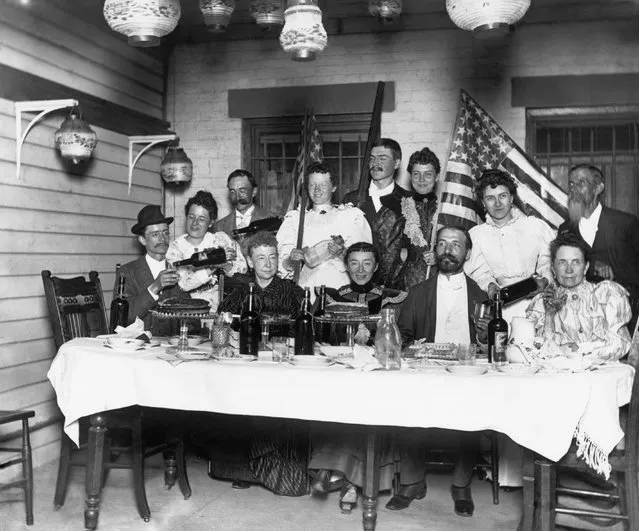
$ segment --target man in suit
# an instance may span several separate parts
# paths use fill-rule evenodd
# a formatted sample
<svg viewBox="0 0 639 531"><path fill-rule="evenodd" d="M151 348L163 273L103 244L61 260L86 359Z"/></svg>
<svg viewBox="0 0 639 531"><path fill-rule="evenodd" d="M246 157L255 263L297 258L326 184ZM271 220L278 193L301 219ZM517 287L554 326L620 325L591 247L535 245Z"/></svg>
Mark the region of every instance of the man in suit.
<svg viewBox="0 0 639 531"><path fill-rule="evenodd" d="M137 223L131 229L132 233L136 235L139 242L146 250L145 255L120 267L116 280L114 290L114 298L117 293L120 275L125 278L125 297L129 303L129 323L134 322L137 316L144 321L145 329L156 335L164 335L171 327L159 320L154 320L150 311L156 307L159 300L163 300L170 297L188 296L181 291L177 284L180 278L175 268L167 268L165 257L169 244L170 237L169 226L173 221L174 217L165 217L158 205L148 205L139 210Z"/></svg>
<svg viewBox="0 0 639 531"><path fill-rule="evenodd" d="M253 221L268 218L274 216L269 211L255 204L254 201L258 191L258 184L251 172L241 169L236 169L228 177L227 182L227 186L229 194L229 199L233 209L231 213L223 218L217 221L214 228L214 232L222 231L233 237L233 230L246 227Z"/></svg>
<svg viewBox="0 0 639 531"><path fill-rule="evenodd" d="M410 192L400 187L394 180L400 167L402 155L401 148L395 140L388 138L382 138L373 144L369 161L369 168L371 179L370 184L363 198L359 198L357 189L350 192L342 199L344 204L350 203L362 210L371 227L374 245L379 249L384 249L379 265L377 276L378 282L388 288L394 288L401 289L400 273L402 264L402 260L400 255L402 247L402 236L405 224L405 220L401 211L401 198L411 196Z"/></svg>
<svg viewBox="0 0 639 531"><path fill-rule="evenodd" d="M478 330L485 340L485 323L479 323L477 331L472 318L475 302L483 302L488 297L472 279L464 274L463 267L472 250L472 241L467 231L460 227L442 227L437 233L436 251L438 274L412 287L402 307L398 323L403 342L407 343L421 338L427 342L469 344L475 343ZM452 495L455 513L461 516L471 517L474 509L470 485L478 451L478 435L474 432L441 430L440 436L446 439L448 448L456 448L458 456L453 474ZM386 507L392 510L406 509L414 499L421 499L426 495L425 474L425 447L408 434L399 443L401 461L400 476L401 486L397 494L391 498Z"/></svg>
<svg viewBox="0 0 639 531"><path fill-rule="evenodd" d="M591 165L581 164L572 168L569 173L569 197L568 202L569 220L560 227L559 231L568 230L580 236L591 248L591 267L588 273L588 280L606 279L615 281L628 290L633 317L629 325L633 330L639 311L639 219L634 215L606 207L601 204L601 196L604 190L604 178L600 169Z"/></svg>

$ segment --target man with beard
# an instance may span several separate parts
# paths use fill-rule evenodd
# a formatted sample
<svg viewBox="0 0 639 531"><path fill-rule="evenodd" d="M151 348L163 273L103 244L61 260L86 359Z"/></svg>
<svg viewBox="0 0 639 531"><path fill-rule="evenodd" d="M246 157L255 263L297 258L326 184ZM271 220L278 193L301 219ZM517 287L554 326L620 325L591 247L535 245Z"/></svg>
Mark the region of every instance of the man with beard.
<svg viewBox="0 0 639 531"><path fill-rule="evenodd" d="M568 202L569 220L560 227L559 231L568 230L580 236L591 248L590 259L592 265L587 276L587 280L614 280L628 290L633 317L629 324L630 330L634 329L639 311L639 221L636 216L603 206L600 199L604 189L604 178L600 169L591 165L581 164L572 168L569 173L569 197Z"/></svg>
<svg viewBox="0 0 639 531"><path fill-rule="evenodd" d="M357 190L349 192L343 199L344 204L352 203L363 211L372 231L374 245L383 251L377 274L378 282L388 288L401 288L400 274L402 263L400 255L402 247L402 236L405 222L401 210L401 198L410 196L410 192L405 190L395 183L395 177L401 163L402 154L400 146L395 140L388 138L382 138L373 144L370 157L368 162L371 179L370 184L364 197L360 200Z"/></svg>
<svg viewBox="0 0 639 531"><path fill-rule="evenodd" d="M468 344L476 342L478 331L485 342L486 332L484 321L476 323L480 329L476 330L472 317L475 303L484 301L487 296L472 279L464 274L463 267L471 253L472 241L467 231L461 227L447 226L438 230L435 250L438 268L438 274L411 288L400 312L398 324L404 345L420 338L427 342ZM477 433L448 430L428 430L429 439L445 440L447 448L457 449L457 458L453 474L452 495L456 515L469 517L473 515L474 509L470 486L479 445ZM401 459L400 474L401 487L385 506L393 511L407 508L414 499L421 499L426 495L425 473L426 449L420 440L423 431L403 435L399 445Z"/></svg>

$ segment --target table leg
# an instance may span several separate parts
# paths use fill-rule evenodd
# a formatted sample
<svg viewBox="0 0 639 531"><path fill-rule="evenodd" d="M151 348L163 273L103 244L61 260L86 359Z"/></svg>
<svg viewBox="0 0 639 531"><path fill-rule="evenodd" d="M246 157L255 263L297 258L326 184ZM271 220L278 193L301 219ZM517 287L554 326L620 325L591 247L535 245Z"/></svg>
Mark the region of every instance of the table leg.
<svg viewBox="0 0 639 531"><path fill-rule="evenodd" d="M538 467L536 471L536 476L538 480L538 488L537 493L539 502L537 507L538 513L539 531L554 531L555 528L554 521L555 516L554 511L556 503L556 468L554 463L544 458L540 458Z"/></svg>
<svg viewBox="0 0 639 531"><path fill-rule="evenodd" d="M85 529L93 531L97 528L99 515L100 494L103 480L103 468L105 445L107 419L103 412L90 417L90 425L88 437L88 453L86 471L85 487L86 493L86 507L84 515L85 521Z"/></svg>
<svg viewBox="0 0 639 531"><path fill-rule="evenodd" d="M367 429L363 489L363 525L364 531L374 531L376 526L377 512L376 508L379 489L379 436L376 427L370 427Z"/></svg>
<svg viewBox="0 0 639 531"><path fill-rule="evenodd" d="M534 518L535 478L535 474L534 460L535 456L534 452L524 447L523 458L523 504L521 521L518 527L518 531L532 531Z"/></svg>

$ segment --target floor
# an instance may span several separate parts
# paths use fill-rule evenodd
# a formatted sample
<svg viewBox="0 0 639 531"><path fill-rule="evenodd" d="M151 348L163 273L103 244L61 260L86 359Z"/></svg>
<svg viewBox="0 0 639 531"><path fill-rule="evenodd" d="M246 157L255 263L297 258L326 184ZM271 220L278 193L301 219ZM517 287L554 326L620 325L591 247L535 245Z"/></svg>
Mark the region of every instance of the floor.
<svg viewBox="0 0 639 531"><path fill-rule="evenodd" d="M188 472L193 494L189 500L184 501L177 486L168 491L164 489L161 462L148 463L146 471L147 495L152 514L150 522L144 523L137 513L132 495L130 470L111 470L103 492L99 531L202 531L207 530L348 531L361 529L361 502L351 515L341 515L338 506L338 493L332 493L323 499L311 496L297 498L279 497L263 488L254 486L246 490L233 490L229 483L212 480L208 477L206 463L191 456L188 463ZM491 531L516 529L521 512L521 490L500 493L500 505L493 505L490 482L473 480L473 493L476 509L473 519L454 516L449 491L450 477L444 474L430 474L428 480L428 492L425 499L416 501L406 510L399 512L388 511L384 507L389 494L381 494L378 504L377 530L401 531L418 530L449 531L456 530ZM34 470L35 490L35 523L30 528L24 524L24 508L19 491L0 491L0 531L61 531L83 529L84 492L83 487L83 468L74 468L65 504L58 512L53 510L52 503L57 467L55 462Z"/></svg>

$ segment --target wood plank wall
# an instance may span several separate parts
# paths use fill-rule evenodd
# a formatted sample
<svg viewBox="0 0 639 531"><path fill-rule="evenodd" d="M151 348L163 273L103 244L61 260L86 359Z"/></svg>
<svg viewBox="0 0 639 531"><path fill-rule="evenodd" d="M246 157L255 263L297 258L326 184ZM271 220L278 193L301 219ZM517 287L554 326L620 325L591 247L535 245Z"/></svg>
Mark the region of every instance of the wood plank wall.
<svg viewBox="0 0 639 531"><path fill-rule="evenodd" d="M55 349L40 274L41 270L48 269L60 276L76 276L96 269L101 275L107 306L110 302L116 263L124 263L137 257L141 251L130 231L142 206L149 203L161 204L163 195L161 179L158 172L162 152L155 150L142 157L135 169L131 194L127 195L128 141L126 136L95 127L98 143L91 162L79 172L68 167L55 149L53 135L64 118L64 112L54 114L37 123L29 134L23 147L21 179L15 177L15 115L13 101L0 99L0 409L27 408L36 410L32 440L35 466L57 458L61 428L54 392L46 377ZM3 5L0 23L0 63L16 68L139 111L154 117L163 117L163 63L106 32L79 22L71 14L44 4L36 12L16 5ZM0 440L13 440L15 427L4 427L0 432ZM18 471L10 469L0 472L0 481L14 476ZM26 115L23 126L33 115Z"/></svg>

